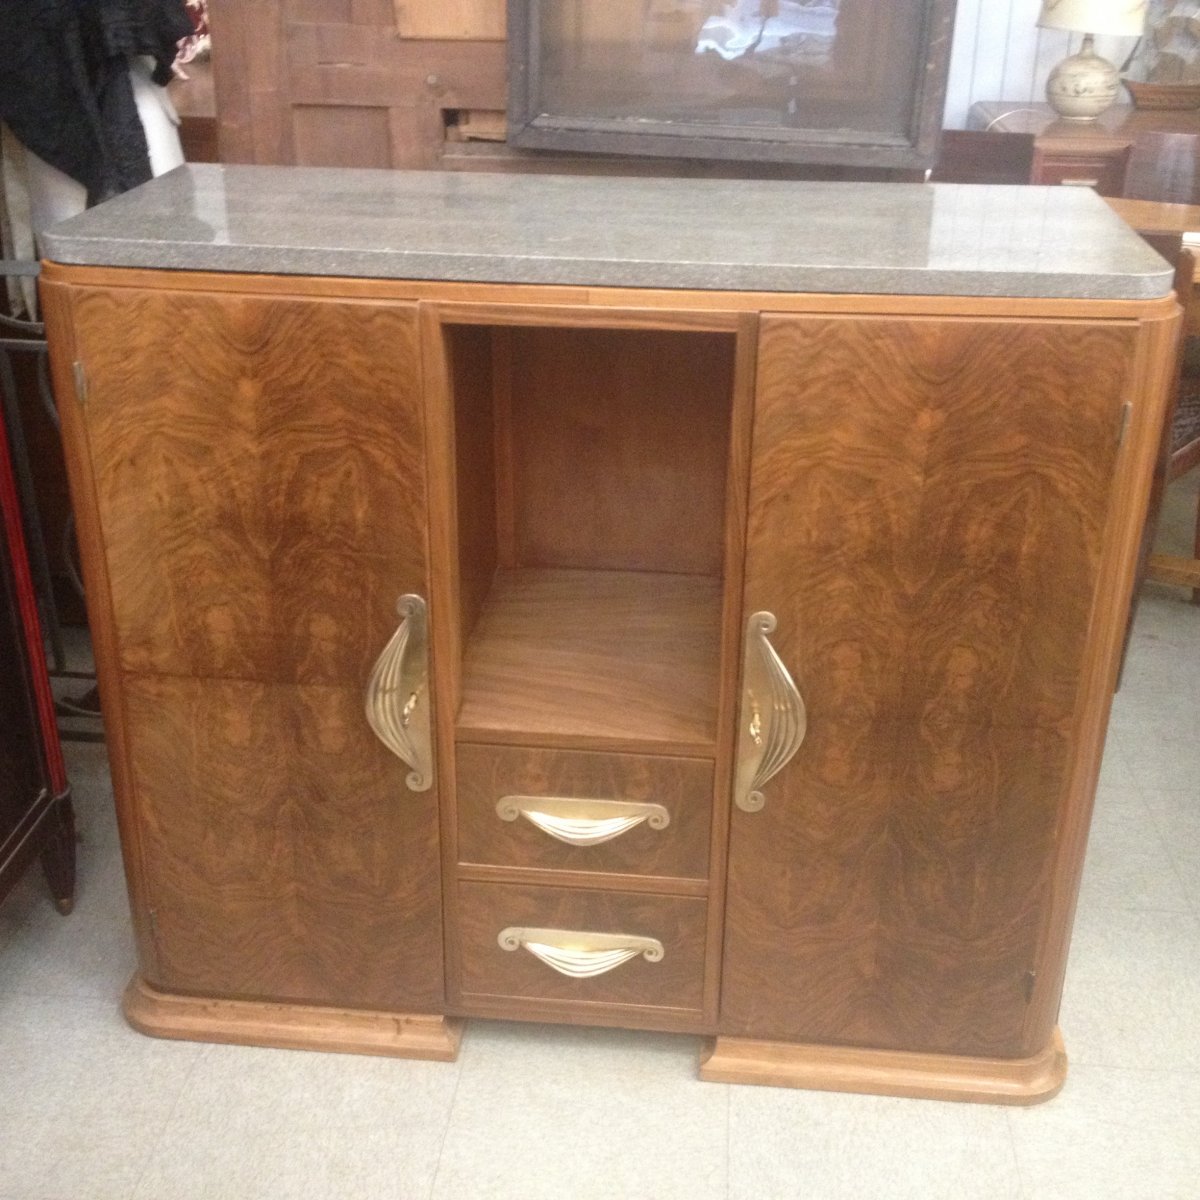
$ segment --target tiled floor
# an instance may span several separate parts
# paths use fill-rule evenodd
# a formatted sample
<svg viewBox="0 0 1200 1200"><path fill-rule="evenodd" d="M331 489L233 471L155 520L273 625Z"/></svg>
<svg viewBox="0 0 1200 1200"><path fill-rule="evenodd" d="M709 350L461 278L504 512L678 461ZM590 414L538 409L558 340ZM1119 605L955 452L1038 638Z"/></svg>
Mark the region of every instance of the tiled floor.
<svg viewBox="0 0 1200 1200"><path fill-rule="evenodd" d="M35 873L0 910L0 1200L411 1200L709 1200L940 1200L1195 1200L1200 1196L1200 610L1163 589L1144 598L1125 684L1117 701L1106 754L1061 1021L1072 1065L1067 1087L1057 1100L1026 1110L704 1084L695 1081L698 1041L682 1037L474 1022L455 1065L158 1042L128 1030L115 1005L133 962L104 756L100 748L74 745L69 754L83 836L77 911L62 919L47 901ZM1184 528L1187 506L1176 497L1172 524Z"/></svg>

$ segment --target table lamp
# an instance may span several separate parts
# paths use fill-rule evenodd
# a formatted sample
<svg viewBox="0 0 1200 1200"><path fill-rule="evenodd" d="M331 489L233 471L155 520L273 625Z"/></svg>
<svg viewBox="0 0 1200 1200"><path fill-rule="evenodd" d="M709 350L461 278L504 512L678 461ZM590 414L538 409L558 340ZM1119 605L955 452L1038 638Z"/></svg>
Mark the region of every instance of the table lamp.
<svg viewBox="0 0 1200 1200"><path fill-rule="evenodd" d="M1146 0L1043 0L1038 27L1083 32L1085 36L1081 50L1057 65L1048 79L1046 92L1049 103L1060 116L1074 121L1092 121L1111 106L1117 97L1120 85L1118 68L1094 52L1094 35L1098 33L1136 37L1143 34L1147 7Z"/></svg>

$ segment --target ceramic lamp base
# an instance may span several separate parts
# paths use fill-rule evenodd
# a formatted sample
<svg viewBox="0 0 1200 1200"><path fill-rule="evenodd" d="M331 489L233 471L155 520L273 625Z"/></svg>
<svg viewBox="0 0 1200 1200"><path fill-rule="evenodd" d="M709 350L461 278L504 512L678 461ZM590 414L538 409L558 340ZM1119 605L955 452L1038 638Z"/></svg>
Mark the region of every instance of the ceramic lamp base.
<svg viewBox="0 0 1200 1200"><path fill-rule="evenodd" d="M1115 103L1120 87L1119 70L1106 59L1095 54L1093 36L1088 34L1079 53L1069 57L1055 67L1047 82L1046 93L1049 104L1064 119L1083 122L1094 120Z"/></svg>

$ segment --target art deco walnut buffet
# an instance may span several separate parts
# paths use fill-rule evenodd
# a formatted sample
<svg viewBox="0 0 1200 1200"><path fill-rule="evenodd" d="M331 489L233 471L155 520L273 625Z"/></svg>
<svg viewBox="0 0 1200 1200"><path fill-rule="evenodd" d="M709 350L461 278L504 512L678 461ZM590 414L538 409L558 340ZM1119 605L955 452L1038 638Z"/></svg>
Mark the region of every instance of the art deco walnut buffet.
<svg viewBox="0 0 1200 1200"><path fill-rule="evenodd" d="M1064 189L663 181L188 167L90 212L50 235L44 287L141 966L124 1003L138 1029L170 1036L450 1059L462 1016L534 1019L709 1034L703 1078L1016 1102L1053 1095L1066 1071L1055 1021L1094 788L1178 323L1169 269L1089 192Z"/></svg>

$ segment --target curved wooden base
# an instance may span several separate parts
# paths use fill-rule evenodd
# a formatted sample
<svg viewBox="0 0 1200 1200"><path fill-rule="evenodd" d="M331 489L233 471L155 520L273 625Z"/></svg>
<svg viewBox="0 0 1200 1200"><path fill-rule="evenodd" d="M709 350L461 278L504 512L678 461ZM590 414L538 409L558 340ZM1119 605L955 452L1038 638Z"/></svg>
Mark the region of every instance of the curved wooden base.
<svg viewBox="0 0 1200 1200"><path fill-rule="evenodd" d="M448 1062L456 1059L462 1035L462 1021L435 1015L386 1013L291 1004L183 996L159 992L135 974L123 995L123 1015L136 1030L150 1036L186 1040L400 1057Z"/></svg>
<svg viewBox="0 0 1200 1200"><path fill-rule="evenodd" d="M903 1097L1031 1106L1056 1096L1066 1080L1067 1061L1060 1033L1057 1029L1046 1049L1030 1058L1011 1060L758 1041L718 1036L700 1066L700 1078L707 1081L867 1093Z"/></svg>

